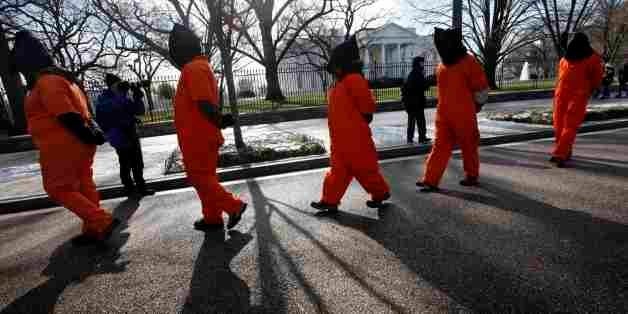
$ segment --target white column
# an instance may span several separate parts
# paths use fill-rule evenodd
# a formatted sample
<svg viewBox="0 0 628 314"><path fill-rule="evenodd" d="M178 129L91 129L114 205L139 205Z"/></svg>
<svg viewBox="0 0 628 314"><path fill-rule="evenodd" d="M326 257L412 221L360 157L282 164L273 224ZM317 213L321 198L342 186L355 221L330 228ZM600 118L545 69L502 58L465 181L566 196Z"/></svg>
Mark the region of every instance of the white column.
<svg viewBox="0 0 628 314"><path fill-rule="evenodd" d="M382 65L386 64L386 46L385 44L381 44L381 63Z"/></svg>
<svg viewBox="0 0 628 314"><path fill-rule="evenodd" d="M366 66L368 66L370 63L370 58L369 53L370 55L369 48L367 45L365 51L364 59L363 61Z"/></svg>
<svg viewBox="0 0 628 314"><path fill-rule="evenodd" d="M403 62L401 50L401 44L399 43L397 44L398 58L398 62L401 63Z"/></svg>

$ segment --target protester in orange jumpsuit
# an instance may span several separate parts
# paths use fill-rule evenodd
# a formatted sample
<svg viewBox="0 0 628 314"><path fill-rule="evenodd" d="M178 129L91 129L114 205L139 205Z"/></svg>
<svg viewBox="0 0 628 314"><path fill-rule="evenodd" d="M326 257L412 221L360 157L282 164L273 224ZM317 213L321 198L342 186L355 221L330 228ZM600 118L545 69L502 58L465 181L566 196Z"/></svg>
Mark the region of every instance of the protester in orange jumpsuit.
<svg viewBox="0 0 628 314"><path fill-rule="evenodd" d="M320 201L311 203L312 207L328 213L333 213L337 212L341 199L353 178L357 180L372 197L367 203L368 207L377 208L383 206L383 201L390 199L390 189L379 169L377 152L373 141L369 125L372 120L376 105L367 82L361 74L362 64L359 58L359 52L355 36L334 49L327 70L336 76L336 84L328 91L328 121L331 144L331 168L326 175L324 182L322 197Z"/></svg>
<svg viewBox="0 0 628 314"><path fill-rule="evenodd" d="M559 76L554 99L553 123L555 132L556 144L550 161L555 163L559 167L564 167L565 163L572 156L572 148L576 137L577 131L585 117L588 101L594 91L600 86L604 75L603 62L601 58L592 48L586 35L582 33L577 33L569 44L565 57L561 59L559 66Z"/></svg>
<svg viewBox="0 0 628 314"><path fill-rule="evenodd" d="M106 240L119 222L99 206L99 194L93 181L92 165L97 145L104 144L104 136L94 123L88 110L88 99L78 85L74 77L67 72L54 66L54 62L42 44L28 32L18 32L16 36L14 48L11 54L15 71L20 72L26 77L30 91L25 102L25 109L29 132L40 153L40 163L44 189L52 199L70 210L83 220L83 234L75 240L81 243Z"/></svg>
<svg viewBox="0 0 628 314"><path fill-rule="evenodd" d="M435 141L430 154L426 161L424 177L417 182L417 186L422 187L421 191L428 192L437 190L452 153L453 148L457 143L462 151L463 163L465 178L459 183L464 186L473 186L478 184L479 166L478 146L479 142L479 133L476 114L486 100L488 91L488 83L484 72L481 66L473 56L469 55L463 44L460 30L444 30L436 28L434 37L436 46L442 61L437 70L438 105L435 126Z"/></svg>
<svg viewBox="0 0 628 314"><path fill-rule="evenodd" d="M228 213L229 217L227 228L231 229L240 221L247 205L227 191L218 183L217 168L219 148L224 142L221 129L233 124L232 116L228 115L222 115L218 106L219 100L217 83L207 57L202 55L200 39L190 30L176 23L169 37L169 47L171 58L181 70L181 74L177 88L175 99L175 122L179 143L188 180L196 190L202 204L203 217L194 223L195 229L203 231L220 230L224 228L222 212Z"/></svg>

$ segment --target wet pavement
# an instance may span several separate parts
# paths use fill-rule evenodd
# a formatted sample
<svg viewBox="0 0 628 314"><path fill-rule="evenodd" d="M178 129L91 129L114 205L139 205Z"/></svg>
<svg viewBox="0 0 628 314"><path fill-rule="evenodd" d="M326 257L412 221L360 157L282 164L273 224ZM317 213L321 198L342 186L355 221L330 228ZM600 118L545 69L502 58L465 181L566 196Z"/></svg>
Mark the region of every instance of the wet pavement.
<svg viewBox="0 0 628 314"><path fill-rule="evenodd" d="M38 155L36 151L8 154L0 154L0 200L44 193L37 161ZM486 119L486 113L497 111L502 112L551 107L551 99L534 100L500 103L487 104L479 117L480 132L482 137L489 137L521 133L548 129L548 126L522 124L518 123L495 121ZM329 151L329 138L326 119L311 119L306 120L263 125L247 126L242 128L245 137L254 138L258 135L270 132L289 132L307 135L324 142ZM145 176L147 180L167 177L164 175L165 161L178 144L175 134L156 137L145 138L141 140L145 163ZM405 112L388 112L376 114L372 127L374 141L379 148L406 144L406 129L407 117ZM108 144L99 147L94 164L94 175L96 183L100 187L119 183L117 154ZM428 129L428 136L433 137L433 124L435 109L427 109L426 114ZM616 100L594 101L595 104L610 105L617 103L628 104L628 100ZM233 142L233 135L232 130L228 128L224 133L227 144Z"/></svg>
<svg viewBox="0 0 628 314"><path fill-rule="evenodd" d="M393 196L387 209L367 209L364 204L367 195L354 181L341 205L341 213L334 217L317 217L308 204L319 197L324 169L228 183L228 189L241 195L251 204L240 225L228 234L205 234L192 230L192 223L200 214L200 204L191 188L165 192L140 200L117 199L104 202L123 222L105 248L73 247L68 240L80 232L80 222L64 208L0 216L0 313L403 313L622 313L628 309L628 194L625 186L628 178L628 129L583 135L578 138L573 160L566 169L554 168L546 161L553 141L546 140L481 148L481 186L467 189L456 184L463 174L459 155L454 156L441 185L442 193L418 194L413 183L422 170L423 156L382 162L383 173L392 186Z"/></svg>

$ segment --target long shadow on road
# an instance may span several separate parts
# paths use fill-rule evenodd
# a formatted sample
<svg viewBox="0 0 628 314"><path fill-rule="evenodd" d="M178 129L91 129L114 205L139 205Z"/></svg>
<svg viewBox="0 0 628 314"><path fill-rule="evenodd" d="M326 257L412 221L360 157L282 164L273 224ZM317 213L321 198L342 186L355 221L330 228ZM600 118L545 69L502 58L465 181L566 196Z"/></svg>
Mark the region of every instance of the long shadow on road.
<svg viewBox="0 0 628 314"><path fill-rule="evenodd" d="M379 210L379 221L345 212L340 213L336 219L337 223L361 231L394 253L412 270L456 301L480 313L538 313L559 312L584 313L612 313L623 312L628 306L628 271L624 268L628 261L628 226L591 216L581 212L557 208L501 187L508 186L502 182L488 183L483 182L482 188L497 196L491 197L470 193L454 191L444 191L445 196L488 205L502 211L512 211L531 217L568 238L573 242L565 246L555 243L545 244L556 240L544 238L552 235L514 234L498 225L469 225L456 210L415 209L411 211L394 205L385 210ZM527 267L525 261L519 259L538 254L538 259L551 261L550 269ZM512 269L499 261L500 256L520 263L521 267ZM485 250L472 249L467 246L471 242L480 247L484 241ZM551 273L558 270L560 274Z"/></svg>
<svg viewBox="0 0 628 314"><path fill-rule="evenodd" d="M250 293L249 288L245 282L232 272L229 265L231 261L253 238L249 235L234 231L229 232L230 238L225 242L223 230L206 233L203 244L197 257L190 285L190 291L181 313L189 314L196 313L246 313L250 311Z"/></svg>
<svg viewBox="0 0 628 314"><path fill-rule="evenodd" d="M70 239L53 251L49 259L49 263L42 273L48 280L28 292L14 301L1 311L0 314L35 313L52 313L63 291L69 286L83 281L90 276L101 274L111 274L125 272L128 261L118 261L121 256L120 250L128 240L130 234L123 232L128 226L128 221L139 207L139 199L129 198L118 205L112 214L121 220L122 224L115 230L113 235L104 246L73 246Z"/></svg>

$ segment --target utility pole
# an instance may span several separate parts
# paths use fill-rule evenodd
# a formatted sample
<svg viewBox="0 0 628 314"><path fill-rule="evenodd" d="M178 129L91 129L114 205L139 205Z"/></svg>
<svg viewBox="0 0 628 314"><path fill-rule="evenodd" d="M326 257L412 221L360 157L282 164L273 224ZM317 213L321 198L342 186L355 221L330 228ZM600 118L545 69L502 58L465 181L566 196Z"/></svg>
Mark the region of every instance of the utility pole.
<svg viewBox="0 0 628 314"><path fill-rule="evenodd" d="M453 15L452 27L455 28L462 29L462 0L453 0Z"/></svg>

